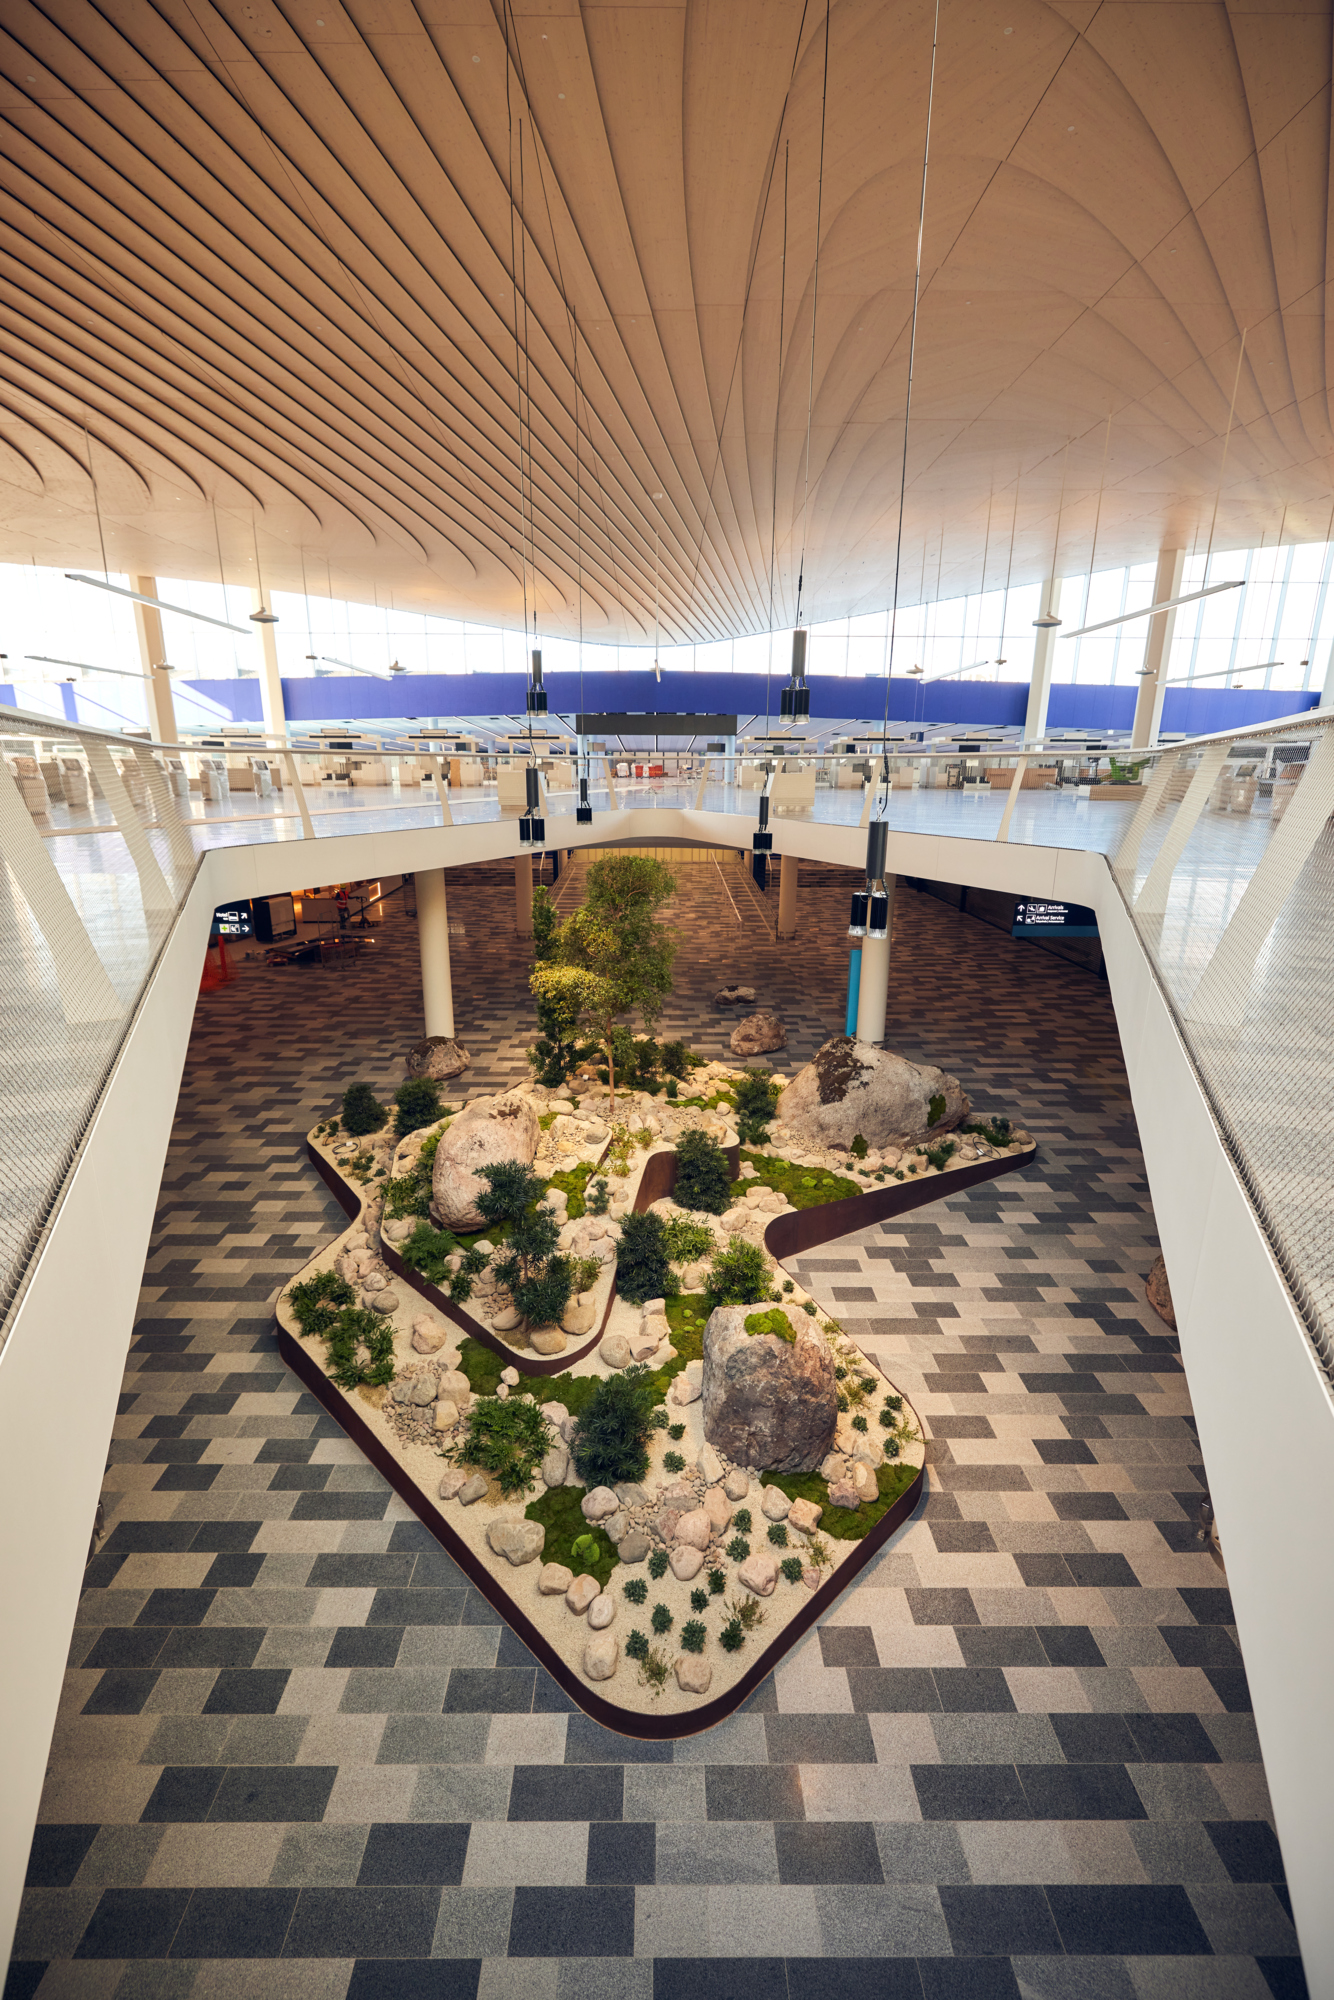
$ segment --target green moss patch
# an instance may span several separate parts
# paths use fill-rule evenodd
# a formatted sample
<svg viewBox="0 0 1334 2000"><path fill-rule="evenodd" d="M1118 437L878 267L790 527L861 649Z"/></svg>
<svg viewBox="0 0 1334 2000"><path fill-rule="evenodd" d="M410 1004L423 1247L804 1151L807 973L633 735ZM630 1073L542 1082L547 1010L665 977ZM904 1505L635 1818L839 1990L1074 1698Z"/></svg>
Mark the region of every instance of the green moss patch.
<svg viewBox="0 0 1334 2000"><path fill-rule="evenodd" d="M793 1345L795 1339L795 1330L786 1312L775 1306L771 1310L749 1313L743 1323L746 1333L753 1335L772 1335Z"/></svg>
<svg viewBox="0 0 1334 2000"><path fill-rule="evenodd" d="M743 1150L740 1154L740 1162L749 1162L755 1169L755 1175L732 1183L733 1198L742 1197L748 1188L763 1185L783 1193L794 1208L803 1209L849 1198L866 1191L860 1183L816 1169L808 1169L782 1160Z"/></svg>
<svg viewBox="0 0 1334 2000"><path fill-rule="evenodd" d="M829 1539L856 1541L863 1539L916 1478L919 1468L901 1463L882 1465L877 1471L878 1499L852 1511L830 1505L827 1482L817 1473L784 1475L768 1472L762 1473L762 1484L777 1486L790 1500L805 1499L824 1509L816 1534Z"/></svg>
<svg viewBox="0 0 1334 2000"><path fill-rule="evenodd" d="M542 1561L563 1563L574 1572L594 1575L604 1591L619 1559L616 1548L601 1527L587 1522L580 1509L585 1490L581 1487L559 1487L547 1491L525 1509L525 1519L541 1523L546 1531ZM590 1558L586 1544L591 1540L596 1546L596 1555ZM581 1539L585 1544L576 1556L573 1545Z"/></svg>
<svg viewBox="0 0 1334 2000"><path fill-rule="evenodd" d="M563 1373L549 1377L527 1377L517 1393L530 1392L540 1404L549 1401L561 1402L577 1418L602 1378ZM479 1341L466 1337L460 1341L460 1370L467 1376L473 1395L493 1397L499 1384L501 1372L510 1363Z"/></svg>
<svg viewBox="0 0 1334 2000"><path fill-rule="evenodd" d="M586 1213L586 1192L588 1184L601 1170L595 1163L581 1162L577 1167L567 1172L554 1172L545 1184L547 1188L556 1188L564 1191L568 1199L567 1215L572 1222Z"/></svg>

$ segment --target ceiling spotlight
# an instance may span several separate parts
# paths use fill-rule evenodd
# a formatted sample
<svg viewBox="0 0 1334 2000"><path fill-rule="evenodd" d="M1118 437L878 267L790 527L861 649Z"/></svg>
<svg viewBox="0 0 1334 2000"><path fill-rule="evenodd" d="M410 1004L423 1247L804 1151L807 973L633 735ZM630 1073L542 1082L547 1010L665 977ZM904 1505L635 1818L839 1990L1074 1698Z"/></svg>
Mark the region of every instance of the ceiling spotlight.
<svg viewBox="0 0 1334 2000"><path fill-rule="evenodd" d="M1037 618L1032 622L1035 628L1048 629L1060 626L1063 622L1060 617L1051 612Z"/></svg>
<svg viewBox="0 0 1334 2000"><path fill-rule="evenodd" d="M277 615L263 606L249 615L251 622L262 624L274 624L279 622Z"/></svg>

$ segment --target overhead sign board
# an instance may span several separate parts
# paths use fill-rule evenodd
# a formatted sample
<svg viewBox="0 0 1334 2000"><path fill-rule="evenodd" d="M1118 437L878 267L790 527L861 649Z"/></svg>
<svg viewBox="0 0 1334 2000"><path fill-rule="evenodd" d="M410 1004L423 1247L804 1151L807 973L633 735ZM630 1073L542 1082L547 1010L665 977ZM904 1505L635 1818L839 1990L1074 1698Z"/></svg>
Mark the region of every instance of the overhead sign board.
<svg viewBox="0 0 1334 2000"><path fill-rule="evenodd" d="M1032 899L1023 899L1015 903L1011 934L1017 938L1066 938L1099 936L1096 913L1088 907L1061 902Z"/></svg>
<svg viewBox="0 0 1334 2000"><path fill-rule="evenodd" d="M213 913L210 929L211 938L247 938L253 935L252 907L249 899L244 899L216 908Z"/></svg>
<svg viewBox="0 0 1334 2000"><path fill-rule="evenodd" d="M578 714L575 719L576 732L581 735L676 737L727 737L736 735L738 715L640 712Z"/></svg>

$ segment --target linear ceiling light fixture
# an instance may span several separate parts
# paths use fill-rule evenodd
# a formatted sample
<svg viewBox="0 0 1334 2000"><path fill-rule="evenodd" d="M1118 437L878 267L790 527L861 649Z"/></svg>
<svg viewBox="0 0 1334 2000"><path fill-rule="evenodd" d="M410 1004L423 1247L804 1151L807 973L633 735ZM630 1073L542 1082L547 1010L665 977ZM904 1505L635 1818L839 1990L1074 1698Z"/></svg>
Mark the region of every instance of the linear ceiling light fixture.
<svg viewBox="0 0 1334 2000"><path fill-rule="evenodd" d="M1245 579L1236 579L1155 603L1088 626L1063 634L1065 640L1073 639L1168 610L1229 590L1243 587Z"/></svg>
<svg viewBox="0 0 1334 2000"><path fill-rule="evenodd" d="M1224 677L1254 671L1264 671L1285 664L1280 660L1275 659L1267 662L1249 664L1245 666L1239 665L1186 676L1179 676L1165 682L1165 686L1187 685L1198 681Z"/></svg>
<svg viewBox="0 0 1334 2000"><path fill-rule="evenodd" d="M322 663L328 665L342 668L346 671L361 676L366 676L387 679L391 677L389 672L380 670L357 666L351 663L344 662L331 656L319 656Z"/></svg>
<svg viewBox="0 0 1334 2000"><path fill-rule="evenodd" d="M24 655L25 659L38 663L72 668L82 672L107 673L117 677L147 680L150 676L142 673L45 656ZM157 670L168 672L179 671L161 662Z"/></svg>
<svg viewBox="0 0 1334 2000"><path fill-rule="evenodd" d="M138 603L148 605L163 611L213 625L229 631L245 633L247 629L213 617L122 587L79 573L65 573L66 580L105 590Z"/></svg>

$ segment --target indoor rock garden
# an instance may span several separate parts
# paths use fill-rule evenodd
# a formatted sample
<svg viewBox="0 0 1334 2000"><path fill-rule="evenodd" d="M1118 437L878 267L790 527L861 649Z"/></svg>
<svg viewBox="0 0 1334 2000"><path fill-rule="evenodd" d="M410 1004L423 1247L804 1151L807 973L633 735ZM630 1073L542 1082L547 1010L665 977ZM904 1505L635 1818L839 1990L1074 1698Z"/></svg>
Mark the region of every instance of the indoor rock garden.
<svg viewBox="0 0 1334 2000"><path fill-rule="evenodd" d="M783 1267L785 1247L804 1248L934 1197L925 1182L988 1178L1026 1161L1033 1142L1000 1115L978 1119L954 1076L840 1036L790 1079L763 1067L698 1061L683 1042L659 1044L651 1034L670 983L673 940L657 916L673 885L658 862L615 856L590 868L586 904L561 922L537 892L533 984L540 1028L530 1081L507 1093L443 1102L467 1062L461 1051L420 1044L390 1105L360 1082L309 1136L311 1153L356 1220L282 1295L277 1311L289 1358L584 1706L633 1733L674 1733L718 1719L800 1634L921 1498L924 1445L913 1411L880 1369ZM734 1048L783 1034L772 1014L740 1021ZM637 1012L650 1032L636 1038L624 1023Z"/></svg>

